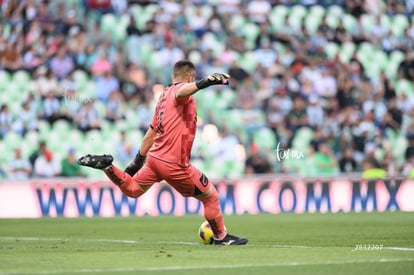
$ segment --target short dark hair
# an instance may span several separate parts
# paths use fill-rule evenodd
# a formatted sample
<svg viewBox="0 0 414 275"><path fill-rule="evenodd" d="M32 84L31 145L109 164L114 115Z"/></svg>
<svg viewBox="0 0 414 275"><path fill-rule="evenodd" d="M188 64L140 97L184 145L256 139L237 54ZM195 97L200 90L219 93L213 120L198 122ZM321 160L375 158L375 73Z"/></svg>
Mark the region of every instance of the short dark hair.
<svg viewBox="0 0 414 275"><path fill-rule="evenodd" d="M181 60L177 62L176 62L174 66L173 72L173 76L176 77L183 77L189 74L195 74L195 67L193 63L191 61L187 60Z"/></svg>

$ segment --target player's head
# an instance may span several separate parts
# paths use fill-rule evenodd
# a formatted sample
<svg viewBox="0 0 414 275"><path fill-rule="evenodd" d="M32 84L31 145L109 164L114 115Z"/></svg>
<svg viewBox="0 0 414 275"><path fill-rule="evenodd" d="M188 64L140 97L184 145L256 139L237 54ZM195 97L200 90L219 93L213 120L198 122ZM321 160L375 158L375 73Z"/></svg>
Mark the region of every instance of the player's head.
<svg viewBox="0 0 414 275"><path fill-rule="evenodd" d="M191 61L187 60L181 60L177 62L176 62L173 69L172 79L173 83L180 82L193 82L195 79L196 72L195 71L195 67L193 63Z"/></svg>

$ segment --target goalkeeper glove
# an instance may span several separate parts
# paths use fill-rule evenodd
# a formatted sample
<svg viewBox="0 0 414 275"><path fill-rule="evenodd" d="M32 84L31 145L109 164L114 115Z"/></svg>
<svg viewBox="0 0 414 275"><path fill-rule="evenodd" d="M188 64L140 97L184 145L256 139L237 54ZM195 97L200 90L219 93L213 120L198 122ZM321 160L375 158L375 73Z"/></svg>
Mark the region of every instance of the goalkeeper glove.
<svg viewBox="0 0 414 275"><path fill-rule="evenodd" d="M133 176L141 169L144 164L146 157L147 156L142 156L141 157L140 152L138 152L133 161L126 167L124 171L132 177Z"/></svg>
<svg viewBox="0 0 414 275"><path fill-rule="evenodd" d="M223 73L214 73L200 80L196 81L196 85L198 89L203 89L213 85L229 85L229 81L228 79L230 78L229 74Z"/></svg>

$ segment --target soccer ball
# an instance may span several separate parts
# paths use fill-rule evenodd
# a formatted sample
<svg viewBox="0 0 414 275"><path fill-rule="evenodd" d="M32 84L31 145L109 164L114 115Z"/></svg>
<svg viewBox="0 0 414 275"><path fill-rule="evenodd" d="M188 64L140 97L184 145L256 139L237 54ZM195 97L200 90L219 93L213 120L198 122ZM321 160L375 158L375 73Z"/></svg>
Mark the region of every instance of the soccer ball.
<svg viewBox="0 0 414 275"><path fill-rule="evenodd" d="M202 241L205 245L208 245L213 243L213 240L214 234L210 225L207 221L206 221L202 223L199 228L199 235Z"/></svg>

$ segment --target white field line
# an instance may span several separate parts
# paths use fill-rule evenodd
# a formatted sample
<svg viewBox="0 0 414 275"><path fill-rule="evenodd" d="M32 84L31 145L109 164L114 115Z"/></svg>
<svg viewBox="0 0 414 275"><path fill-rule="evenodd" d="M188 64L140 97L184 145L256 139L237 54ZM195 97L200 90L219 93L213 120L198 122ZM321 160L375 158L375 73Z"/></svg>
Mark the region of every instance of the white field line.
<svg viewBox="0 0 414 275"><path fill-rule="evenodd" d="M133 272L153 272L164 271L187 270L198 270L221 269L234 269L247 268L270 267L288 267L303 266L326 265L342 265L355 264L378 263L389 263L410 262L414 262L414 259L383 258L378 259L362 259L326 261L298 262L274 263L252 264L241 264L219 265L188 266L184 265L165 266L157 267L147 267L125 268L91 269L60 270L53 270L31 273L32 274L60 274L67 273L65 274L84 273L110 273ZM8 272L6 273L0 272L0 275L7 274L17 274L20 272Z"/></svg>
<svg viewBox="0 0 414 275"><path fill-rule="evenodd" d="M0 240L9 241L41 241L48 242L59 241L84 242L90 242L94 243L105 242L114 243L137 244L147 244L170 245L191 245L200 246L203 244L196 242L190 242L168 241L159 241L155 242L143 241L131 240L109 239L80 239L58 238L29 237L20 237L4 236L0 236ZM324 248L324 247L296 245L272 244L267 245L263 244L248 244L247 247L256 247L279 248L290 248L303 249L320 248ZM408 247L382 247L381 250L388 250L403 251L414 252L414 248ZM377 250L371 250L374 251L380 251L379 249ZM360 251L366 251L365 249Z"/></svg>

